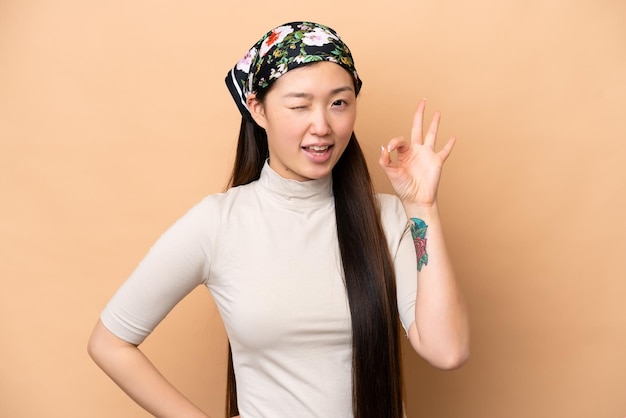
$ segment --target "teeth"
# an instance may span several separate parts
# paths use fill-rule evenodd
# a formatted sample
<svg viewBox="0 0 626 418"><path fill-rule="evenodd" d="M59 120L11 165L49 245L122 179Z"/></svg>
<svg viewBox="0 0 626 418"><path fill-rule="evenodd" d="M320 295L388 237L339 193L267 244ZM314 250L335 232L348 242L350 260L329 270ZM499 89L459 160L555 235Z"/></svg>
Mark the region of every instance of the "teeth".
<svg viewBox="0 0 626 418"><path fill-rule="evenodd" d="M308 148L314 151L324 151L328 149L330 147L328 146L310 146L306 148Z"/></svg>

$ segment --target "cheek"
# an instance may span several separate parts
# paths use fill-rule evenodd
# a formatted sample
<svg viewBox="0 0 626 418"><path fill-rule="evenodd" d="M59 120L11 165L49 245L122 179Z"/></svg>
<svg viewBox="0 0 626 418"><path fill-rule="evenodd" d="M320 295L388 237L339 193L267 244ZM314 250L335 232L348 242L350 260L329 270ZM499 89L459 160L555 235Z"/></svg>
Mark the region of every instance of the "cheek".
<svg viewBox="0 0 626 418"><path fill-rule="evenodd" d="M347 136L348 140L354 129L355 119L355 115L351 115L341 119L337 126L338 133L343 137Z"/></svg>
<svg viewBox="0 0 626 418"><path fill-rule="evenodd" d="M274 118L268 126L267 131L269 146L275 150L280 149L284 150L298 147L306 133L306 128L303 128L303 124L298 122L292 118Z"/></svg>
<svg viewBox="0 0 626 418"><path fill-rule="evenodd" d="M271 126L274 132L280 133L284 136L289 136L298 134L305 130L306 130L306 121L302 118L298 118L297 115L290 114L286 114L282 112L278 112L275 116L271 121Z"/></svg>

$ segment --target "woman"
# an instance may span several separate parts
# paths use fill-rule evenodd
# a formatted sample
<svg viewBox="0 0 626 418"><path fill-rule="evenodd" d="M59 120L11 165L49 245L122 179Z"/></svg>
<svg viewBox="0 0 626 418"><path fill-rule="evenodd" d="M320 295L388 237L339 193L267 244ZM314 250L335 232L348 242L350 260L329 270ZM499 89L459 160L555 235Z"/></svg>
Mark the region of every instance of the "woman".
<svg viewBox="0 0 626 418"><path fill-rule="evenodd" d="M96 363L140 405L157 417L207 417L164 379L137 347L176 303L200 283L209 287L224 321L232 350L229 416L241 413L241 417L322 417L395 418L403 416L399 329L400 322L414 350L436 367L451 369L459 366L468 358L468 328L466 312L445 245L437 206L437 191L441 169L454 144L453 138L437 153L434 148L439 117L438 113L422 139L423 100L418 104L410 140L395 138L381 149L380 163L399 197L374 194L366 164L353 131L356 115L356 99L362 84L347 46L331 28L311 22L294 22L276 27L261 38L227 75L226 83L243 117L230 190L209 196L189 211L162 236L104 310L90 340L89 350Z"/></svg>

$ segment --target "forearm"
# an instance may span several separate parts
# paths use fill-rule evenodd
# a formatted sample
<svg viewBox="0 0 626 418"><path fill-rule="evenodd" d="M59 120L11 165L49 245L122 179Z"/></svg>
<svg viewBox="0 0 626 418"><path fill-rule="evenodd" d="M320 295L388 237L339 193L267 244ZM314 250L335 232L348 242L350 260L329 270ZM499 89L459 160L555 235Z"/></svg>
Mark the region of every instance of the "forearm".
<svg viewBox="0 0 626 418"><path fill-rule="evenodd" d="M450 369L458 367L465 362L469 354L469 327L466 307L462 293L457 281L446 245L437 205L427 206L404 204L408 218L419 218L427 224L426 240L427 264L423 264L420 271L416 270L419 282L417 294L414 325L409 331L409 338L412 346L419 354L436 367Z"/></svg>
<svg viewBox="0 0 626 418"><path fill-rule="evenodd" d="M89 353L98 366L125 392L139 405L156 417L163 418L207 418L208 416L173 387L142 352L139 348L120 339L108 331L99 320L89 342Z"/></svg>

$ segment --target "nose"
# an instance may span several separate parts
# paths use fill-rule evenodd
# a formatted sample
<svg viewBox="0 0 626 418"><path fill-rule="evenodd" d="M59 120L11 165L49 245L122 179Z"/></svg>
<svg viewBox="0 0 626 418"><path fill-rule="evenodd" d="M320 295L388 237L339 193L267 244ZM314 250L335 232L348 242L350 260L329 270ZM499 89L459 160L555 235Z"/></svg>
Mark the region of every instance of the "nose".
<svg viewBox="0 0 626 418"><path fill-rule="evenodd" d="M323 109L316 109L311 113L311 117L309 130L312 135L323 137L329 135L331 132L331 127L328 118L327 112Z"/></svg>

